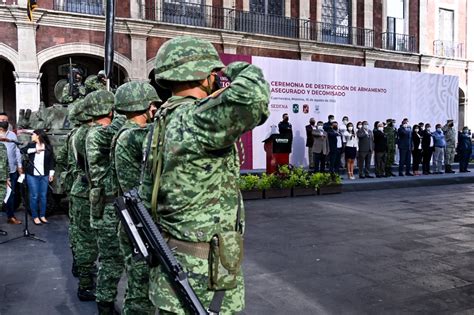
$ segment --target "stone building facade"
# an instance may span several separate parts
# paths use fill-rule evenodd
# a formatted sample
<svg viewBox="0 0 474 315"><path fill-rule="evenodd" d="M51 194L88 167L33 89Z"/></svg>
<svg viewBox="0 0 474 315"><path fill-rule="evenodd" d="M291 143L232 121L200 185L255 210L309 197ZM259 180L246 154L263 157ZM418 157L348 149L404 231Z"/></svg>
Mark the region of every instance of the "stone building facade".
<svg viewBox="0 0 474 315"><path fill-rule="evenodd" d="M469 107L469 95L474 96L474 1L462 0L124 0L117 2L115 29L115 81L119 83L129 80L141 80L151 78L154 57L160 45L168 39L180 35L189 34L210 40L221 53L272 57L414 71L455 75L459 77L460 95L460 124L474 125L474 110ZM31 23L26 16L27 0L0 0L0 104L0 108L14 117L21 108L37 109L41 100L48 106L54 103L54 83L65 76L64 68L70 59L85 68L88 74L97 73L103 66L105 18L105 0L39 0Z"/></svg>

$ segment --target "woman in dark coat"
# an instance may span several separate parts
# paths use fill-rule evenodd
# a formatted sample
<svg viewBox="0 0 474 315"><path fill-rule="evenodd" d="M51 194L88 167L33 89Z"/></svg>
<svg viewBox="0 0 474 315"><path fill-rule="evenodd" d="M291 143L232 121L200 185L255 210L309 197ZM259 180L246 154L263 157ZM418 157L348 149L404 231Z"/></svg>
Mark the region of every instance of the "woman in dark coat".
<svg viewBox="0 0 474 315"><path fill-rule="evenodd" d="M419 125L414 125L413 128L412 138L413 146L412 154L413 156L413 162L412 169L415 176L417 175L421 175L419 171L419 167L421 163L422 159L422 134L421 134L419 129Z"/></svg>
<svg viewBox="0 0 474 315"><path fill-rule="evenodd" d="M468 127L464 127L462 132L458 132L458 141L457 152L459 156L460 173L461 172L469 172L468 167L469 162L472 152L472 148L471 135L469 131Z"/></svg>

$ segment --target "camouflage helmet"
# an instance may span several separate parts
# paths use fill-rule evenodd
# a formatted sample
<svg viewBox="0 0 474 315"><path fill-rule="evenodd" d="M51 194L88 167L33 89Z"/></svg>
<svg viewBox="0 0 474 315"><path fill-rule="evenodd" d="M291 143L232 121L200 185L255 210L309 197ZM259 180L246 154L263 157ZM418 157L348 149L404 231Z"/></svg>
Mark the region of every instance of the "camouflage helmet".
<svg viewBox="0 0 474 315"><path fill-rule="evenodd" d="M170 40L163 44L158 51L155 60L155 79L158 84L161 81L177 81L182 82L203 80L209 76L212 70L223 68L224 66L214 46L208 41L190 36L181 36Z"/></svg>
<svg viewBox="0 0 474 315"><path fill-rule="evenodd" d="M115 97L115 109L120 112L134 112L143 111L149 108L150 102L162 102L158 95L155 89L152 85L147 82L132 81L124 84L119 87L116 92Z"/></svg>
<svg viewBox="0 0 474 315"><path fill-rule="evenodd" d="M97 75L99 77L106 77L106 73L105 70L100 70Z"/></svg>
<svg viewBox="0 0 474 315"><path fill-rule="evenodd" d="M84 113L86 116L95 117L103 116L109 114L113 110L114 100L114 93L104 90L98 90L88 94L84 99L85 106L84 107Z"/></svg>
<svg viewBox="0 0 474 315"><path fill-rule="evenodd" d="M85 122L91 119L84 114L84 110L85 104L84 99L78 99L68 106L70 106L69 115L70 117L74 117L77 121L81 122Z"/></svg>

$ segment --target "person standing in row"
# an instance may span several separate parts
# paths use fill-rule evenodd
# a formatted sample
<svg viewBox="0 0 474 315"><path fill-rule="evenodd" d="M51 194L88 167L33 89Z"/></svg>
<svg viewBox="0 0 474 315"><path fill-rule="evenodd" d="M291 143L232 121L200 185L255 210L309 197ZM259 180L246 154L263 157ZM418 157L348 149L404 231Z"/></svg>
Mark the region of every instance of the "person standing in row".
<svg viewBox="0 0 474 315"><path fill-rule="evenodd" d="M370 167L372 156L374 144L373 143L373 131L369 130L369 126L367 121L362 121L362 127L357 132L359 153L358 154L358 162L359 178L363 179L364 178L374 178L370 174Z"/></svg>
<svg viewBox="0 0 474 315"><path fill-rule="evenodd" d="M426 175L433 174L430 170L430 166L431 160L434 150L434 142L433 137L431 133L431 126L428 122L425 126L425 128L422 133L422 156L423 154L422 166L423 174Z"/></svg>
<svg viewBox="0 0 474 315"><path fill-rule="evenodd" d="M344 135L347 130L347 125L349 122L349 118L346 116L345 115L342 119L342 124L339 125L339 132L341 133L343 142L342 145L341 156L340 160L340 164L343 169L346 169L347 167L345 155L345 153L346 139Z"/></svg>
<svg viewBox="0 0 474 315"><path fill-rule="evenodd" d="M385 173L386 169L387 145L387 137L384 132L384 127L382 122L379 122L376 129L375 129L373 134L374 138L375 165L375 173L377 178L387 177Z"/></svg>
<svg viewBox="0 0 474 315"><path fill-rule="evenodd" d="M458 141L457 152L459 156L459 160L460 172L470 172L468 169L469 160L470 160L472 152L472 140L471 135L469 129L465 126L462 131L458 133Z"/></svg>
<svg viewBox="0 0 474 315"><path fill-rule="evenodd" d="M454 173L456 172L452 169L452 165L454 162L454 158L455 154L457 133L454 127L454 122L452 119L448 119L446 124L442 127L442 130L445 136L446 143L445 156L445 173Z"/></svg>
<svg viewBox="0 0 474 315"><path fill-rule="evenodd" d="M394 124L393 119L387 119L386 121L386 125L384 128L384 134L386 135L387 139L387 155L385 169L385 174L387 177L391 176L395 176L395 175L392 171L392 167L394 164L395 159L396 143L397 140L396 129L394 128Z"/></svg>
<svg viewBox="0 0 474 315"><path fill-rule="evenodd" d="M317 128L313 130L314 141L312 151L313 149L314 170L316 172L325 172L325 168L326 158L329 152L329 145L327 133L324 131L323 122L318 120L317 124Z"/></svg>
<svg viewBox="0 0 474 315"><path fill-rule="evenodd" d="M343 145L343 138L341 134L338 129L338 123L333 120L331 129L327 133L329 145L329 172L335 174L339 174L340 163L340 159Z"/></svg>
<svg viewBox="0 0 474 315"><path fill-rule="evenodd" d="M314 138L312 134L313 131L316 127L316 122L314 118L313 117L309 119L309 124L305 126L306 134L306 145L308 153L308 157L309 167L310 169L314 169L314 164L313 153L312 149L314 141Z"/></svg>
<svg viewBox="0 0 474 315"><path fill-rule="evenodd" d="M412 138L413 144L412 154L413 156L413 165L412 163L413 174L416 176L421 175L419 171L419 166L422 160L422 136L420 132L420 128L419 125L414 125L413 128Z"/></svg>
<svg viewBox="0 0 474 315"><path fill-rule="evenodd" d="M43 129L37 129L32 132L31 139L33 141L21 150L28 155L28 162L26 170L26 178L28 186L29 200L29 205L34 224L37 225L45 224L49 223L46 218L46 209L47 199L48 183L53 181L55 172L54 169L54 152L48 137Z"/></svg>
<svg viewBox="0 0 474 315"><path fill-rule="evenodd" d="M352 180L355 179L354 174L354 167L358 144L356 133L355 133L353 124L350 121L347 125L347 129L344 133L345 141L346 145L345 146L345 157L346 161L348 178Z"/></svg>
<svg viewBox="0 0 474 315"><path fill-rule="evenodd" d="M117 89L115 96L115 111L126 116L127 120L112 141L112 159L114 178L114 192L118 195L122 195L134 188L139 186L142 169L143 150L142 146L146 139L150 124L156 112L158 104L161 100L153 86L146 82L131 81L122 85ZM145 260L135 260L133 256L133 247L122 225L119 223L119 241L121 250L124 257L127 275L126 291L121 312L125 315L155 315L155 308L149 298L148 294L149 288L150 269Z"/></svg>
<svg viewBox="0 0 474 315"><path fill-rule="evenodd" d="M400 158L399 163L399 176L404 176L403 170L405 166L405 174L408 176L414 176L411 172L411 152L413 147L412 138L412 131L407 118L403 118L402 124L398 130L398 145Z"/></svg>
<svg viewBox="0 0 474 315"><path fill-rule="evenodd" d="M112 139L125 121L124 115L113 115L114 93L104 90L97 90L85 96L85 114L92 119L92 124L89 129L85 141L87 166L86 174L90 182L90 209L89 213L90 219L90 226L97 242L99 267L97 275L96 296L96 301L99 315L115 314L114 302L117 294L117 289L124 267L123 257L121 253L117 236L118 218L113 204L114 200L112 185L112 174L110 159L110 150Z"/></svg>
<svg viewBox="0 0 474 315"><path fill-rule="evenodd" d="M443 132L441 127L441 123L436 125L436 130L432 134L434 141L434 148L433 162L434 174L443 174L442 170L443 162L445 155L446 142L444 133Z"/></svg>

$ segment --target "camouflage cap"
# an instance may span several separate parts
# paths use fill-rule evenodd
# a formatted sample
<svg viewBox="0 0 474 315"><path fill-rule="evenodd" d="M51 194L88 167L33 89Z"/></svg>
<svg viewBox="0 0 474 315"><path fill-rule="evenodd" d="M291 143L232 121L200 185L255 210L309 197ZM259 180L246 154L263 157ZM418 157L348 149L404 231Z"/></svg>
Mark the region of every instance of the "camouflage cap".
<svg viewBox="0 0 474 315"><path fill-rule="evenodd" d="M122 112L133 112L142 111L148 109L150 102L162 102L158 95L155 89L152 85L147 82L132 81L124 84L119 87L116 92L115 97L115 110Z"/></svg>
<svg viewBox="0 0 474 315"><path fill-rule="evenodd" d="M224 67L215 48L210 42L190 36L181 36L170 40L163 44L158 51L155 60L155 79L158 84L161 81L177 81L182 82L202 80L208 77L213 69L219 69Z"/></svg>
<svg viewBox="0 0 474 315"><path fill-rule="evenodd" d="M114 93L104 90L98 90L88 94L84 99L85 106L84 107L84 113L86 116L95 117L106 115L110 113L113 109L114 101Z"/></svg>

